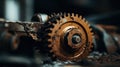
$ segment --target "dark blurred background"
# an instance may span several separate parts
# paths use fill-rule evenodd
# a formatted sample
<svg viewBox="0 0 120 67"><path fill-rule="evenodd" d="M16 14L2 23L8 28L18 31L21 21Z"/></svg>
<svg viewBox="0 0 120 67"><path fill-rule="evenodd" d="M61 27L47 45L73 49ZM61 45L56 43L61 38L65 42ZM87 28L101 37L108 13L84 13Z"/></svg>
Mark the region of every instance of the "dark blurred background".
<svg viewBox="0 0 120 67"><path fill-rule="evenodd" d="M120 5L119 7L120 2L117 0L0 0L0 17L5 18L9 20L24 20L29 21L31 18L33 14L37 13L50 14L56 12L54 13L62 12L77 13L81 15L83 15L83 16L88 18L88 20L94 20L98 19L97 20L102 17L102 22L104 17L106 20L106 16L108 19L108 15L110 18L110 16L115 14L115 18L116 18L116 14L118 19L113 19L113 21L110 22L113 22L114 20L118 20L114 22L118 22L119 17L118 17L120 14ZM104 20L105 22L107 21L105 20ZM114 17L113 15L112 18Z"/></svg>

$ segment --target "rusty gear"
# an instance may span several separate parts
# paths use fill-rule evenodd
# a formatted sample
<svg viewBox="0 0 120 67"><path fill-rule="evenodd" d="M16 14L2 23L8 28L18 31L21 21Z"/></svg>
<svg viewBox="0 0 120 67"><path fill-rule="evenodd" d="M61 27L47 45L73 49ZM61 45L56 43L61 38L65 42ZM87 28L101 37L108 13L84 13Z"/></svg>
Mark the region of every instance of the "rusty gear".
<svg viewBox="0 0 120 67"><path fill-rule="evenodd" d="M73 61L77 61L88 56L89 53L91 49L92 45L92 36L91 27L90 29L89 25L85 19L83 19L80 15L79 17L77 13L76 15L72 13L73 14L69 14L69 13L67 14L62 14L52 15L52 17L45 23L43 27L44 27L44 33L46 34L43 34L43 39L44 37L43 41L44 39L43 43L46 43L47 47L48 46L50 54L52 54L52 57L56 58L63 61L67 61L68 60Z"/></svg>

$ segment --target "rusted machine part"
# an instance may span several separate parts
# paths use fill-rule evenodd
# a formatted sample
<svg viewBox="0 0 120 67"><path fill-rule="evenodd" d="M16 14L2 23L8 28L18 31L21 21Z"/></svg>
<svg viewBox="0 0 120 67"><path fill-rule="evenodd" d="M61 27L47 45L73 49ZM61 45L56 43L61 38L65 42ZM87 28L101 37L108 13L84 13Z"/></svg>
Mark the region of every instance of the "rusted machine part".
<svg viewBox="0 0 120 67"><path fill-rule="evenodd" d="M113 45L113 46L111 46L111 48L109 48L109 50L113 50L116 49L114 52L116 51L116 52L120 52L120 43L119 40L120 40L120 34L119 31L120 31L119 27L113 25L102 25L102 24L96 25L96 26L98 26L104 29L105 32L106 31L107 32L107 36L109 36L109 38L106 37L107 39L104 41L109 43L110 42L110 43L108 47L110 47L110 44ZM108 41L106 41L106 40L108 40ZM113 40L111 41L111 40ZM113 46L115 46L113 47ZM104 36L105 37L105 36ZM109 41L109 42L108 42ZM112 49L111 49L112 48ZM111 52L111 51L110 52Z"/></svg>
<svg viewBox="0 0 120 67"><path fill-rule="evenodd" d="M5 31L1 33L0 38L0 51L1 49L4 53L4 51L9 51L16 50L18 47L19 41L17 35L13 33L12 34L6 31Z"/></svg>
<svg viewBox="0 0 120 67"><path fill-rule="evenodd" d="M87 22L87 21L80 16L77 15L79 14L71 14L67 13L69 14L60 14L52 15L52 17L45 23L43 27L44 27L44 31L43 38L43 43L47 45L49 49L49 53L51 54L53 58L56 58L63 61L67 61L68 60L73 61L77 61L86 57L89 53L92 47L92 34L91 30L92 31Z"/></svg>
<svg viewBox="0 0 120 67"><path fill-rule="evenodd" d="M38 22L43 23L42 18L40 14L36 14L32 16L34 17L31 18L31 21L36 22Z"/></svg>
<svg viewBox="0 0 120 67"><path fill-rule="evenodd" d="M117 51L120 55L120 40L119 42L120 38L120 34L118 34L114 33L112 36L115 42L117 49Z"/></svg>
<svg viewBox="0 0 120 67"><path fill-rule="evenodd" d="M37 34L36 34L38 30L39 29L40 29L43 24L39 22L28 22L16 21L18 22L10 21L5 21L7 20L1 21L0 19L0 23L1 27L0 28L4 30L11 31L13 31L17 33L15 34L21 35L25 35L33 37L33 39L36 39L37 41Z"/></svg>
<svg viewBox="0 0 120 67"><path fill-rule="evenodd" d="M29 54L29 58L31 56L33 56L33 49L35 46L35 42L33 38L29 36L23 35L24 34L20 35L22 34L17 34L14 32L9 31L5 31L1 33L0 38L0 53L9 54L16 52L18 52L15 54L21 54L22 55L23 54L28 56Z"/></svg>
<svg viewBox="0 0 120 67"><path fill-rule="evenodd" d="M96 25L96 27L94 24L93 30L95 34L95 37L96 45L94 45L95 49L100 52L107 52L108 54L112 54L117 52L118 48L118 46L116 46L116 43L114 37L113 39L113 35L109 34L111 33L105 30L107 29L103 29L105 28L100 25ZM114 29L113 27L112 29Z"/></svg>
<svg viewBox="0 0 120 67"><path fill-rule="evenodd" d="M111 53L115 53L117 50L117 46L116 46L114 41L111 35L110 35L106 32L104 32L106 31L101 29L103 33L103 41L104 41L107 52L111 54Z"/></svg>
<svg viewBox="0 0 120 67"><path fill-rule="evenodd" d="M40 21L36 22L32 22L20 21L9 21L1 19L0 18L0 23L3 28L6 29L6 28L10 30L17 31L25 31L25 28L27 28L27 30L31 31L29 32L35 31L36 32L38 28L40 28L42 24L43 23L38 22ZM1 27L0 26L0 28L1 28Z"/></svg>
<svg viewBox="0 0 120 67"><path fill-rule="evenodd" d="M38 40L37 36L37 32L39 28L40 29L42 24L39 22L31 22L33 23L29 22L24 22L20 21L14 22L12 21L0 20L0 30L1 28L0 33L0 43L1 49L5 49L7 51L15 50L16 51L17 50L22 51L20 50L26 49L26 50L29 48L25 46L27 45L28 47L28 43L30 48L30 45L33 45L34 41L34 40ZM31 49L33 48L29 49L29 50L33 50ZM3 32L4 31L6 32Z"/></svg>

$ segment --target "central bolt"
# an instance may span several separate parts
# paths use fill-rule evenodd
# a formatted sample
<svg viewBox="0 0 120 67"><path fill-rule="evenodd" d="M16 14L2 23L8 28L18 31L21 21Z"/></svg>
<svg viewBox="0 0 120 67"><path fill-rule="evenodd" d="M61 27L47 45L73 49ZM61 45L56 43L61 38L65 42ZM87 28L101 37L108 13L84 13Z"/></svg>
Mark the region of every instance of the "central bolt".
<svg viewBox="0 0 120 67"><path fill-rule="evenodd" d="M81 37L80 36L76 34L77 35L73 35L72 40L73 43L76 44L80 43L81 41Z"/></svg>

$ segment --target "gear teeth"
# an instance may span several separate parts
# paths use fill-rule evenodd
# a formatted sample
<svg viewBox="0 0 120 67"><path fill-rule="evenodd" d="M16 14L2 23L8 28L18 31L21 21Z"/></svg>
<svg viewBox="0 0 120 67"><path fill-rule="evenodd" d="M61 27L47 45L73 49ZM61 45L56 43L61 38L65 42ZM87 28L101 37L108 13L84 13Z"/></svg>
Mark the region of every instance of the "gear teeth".
<svg viewBox="0 0 120 67"><path fill-rule="evenodd" d="M60 16L60 13L57 13L58 16Z"/></svg>
<svg viewBox="0 0 120 67"><path fill-rule="evenodd" d="M70 17L70 13L68 13L68 17Z"/></svg>
<svg viewBox="0 0 120 67"><path fill-rule="evenodd" d="M60 17L61 21L63 19L61 15Z"/></svg>
<svg viewBox="0 0 120 67"><path fill-rule="evenodd" d="M60 14L59 13L55 14L59 16Z"/></svg>
<svg viewBox="0 0 120 67"><path fill-rule="evenodd" d="M85 18L83 18L84 23L85 22Z"/></svg>
<svg viewBox="0 0 120 67"><path fill-rule="evenodd" d="M48 45L49 48L53 47L51 46L53 45ZM50 50L50 52L53 52L53 50Z"/></svg>
<svg viewBox="0 0 120 67"><path fill-rule="evenodd" d="M90 27L90 24L87 25Z"/></svg>
<svg viewBox="0 0 120 67"><path fill-rule="evenodd" d="M51 13L51 17L54 17L53 13L52 15Z"/></svg>
<svg viewBox="0 0 120 67"><path fill-rule="evenodd" d="M89 24L87 20L85 18L85 22L88 24Z"/></svg>
<svg viewBox="0 0 120 67"><path fill-rule="evenodd" d="M90 28L90 31L92 31L92 28Z"/></svg>
<svg viewBox="0 0 120 67"><path fill-rule="evenodd" d="M55 14L57 13L52 13L49 17L49 19L54 17L59 16L59 13Z"/></svg>
<svg viewBox="0 0 120 67"><path fill-rule="evenodd" d="M90 27L90 26L89 22L85 20L86 24Z"/></svg>
<svg viewBox="0 0 120 67"><path fill-rule="evenodd" d="M52 28L48 29L52 31Z"/></svg>
<svg viewBox="0 0 120 67"><path fill-rule="evenodd" d="M52 40L50 39L47 40L50 42L52 42Z"/></svg>
<svg viewBox="0 0 120 67"><path fill-rule="evenodd" d="M85 22L88 24L88 21Z"/></svg>
<svg viewBox="0 0 120 67"><path fill-rule="evenodd" d="M51 36L53 34L49 33L48 32L48 36Z"/></svg>
<svg viewBox="0 0 120 67"><path fill-rule="evenodd" d="M59 21L60 20L56 20L58 24Z"/></svg>
<svg viewBox="0 0 120 67"><path fill-rule="evenodd" d="M54 16L58 14L54 13L53 13Z"/></svg>
<svg viewBox="0 0 120 67"><path fill-rule="evenodd" d="M82 19L82 16L79 16L80 19Z"/></svg>
<svg viewBox="0 0 120 67"><path fill-rule="evenodd" d="M55 23L51 24L54 26L55 26Z"/></svg>
<svg viewBox="0 0 120 67"><path fill-rule="evenodd" d="M66 13L64 13L64 17L66 17Z"/></svg>
<svg viewBox="0 0 120 67"><path fill-rule="evenodd" d="M78 14L74 15L77 17L78 17Z"/></svg>
<svg viewBox="0 0 120 67"><path fill-rule="evenodd" d="M90 25L87 20L86 23L90 28Z"/></svg>
<svg viewBox="0 0 120 67"><path fill-rule="evenodd" d="M74 13L72 13L72 17L74 17Z"/></svg>
<svg viewBox="0 0 120 67"><path fill-rule="evenodd" d="M91 34L94 35L93 31Z"/></svg>
<svg viewBox="0 0 120 67"><path fill-rule="evenodd" d="M61 15L63 15L61 11L60 14Z"/></svg>

